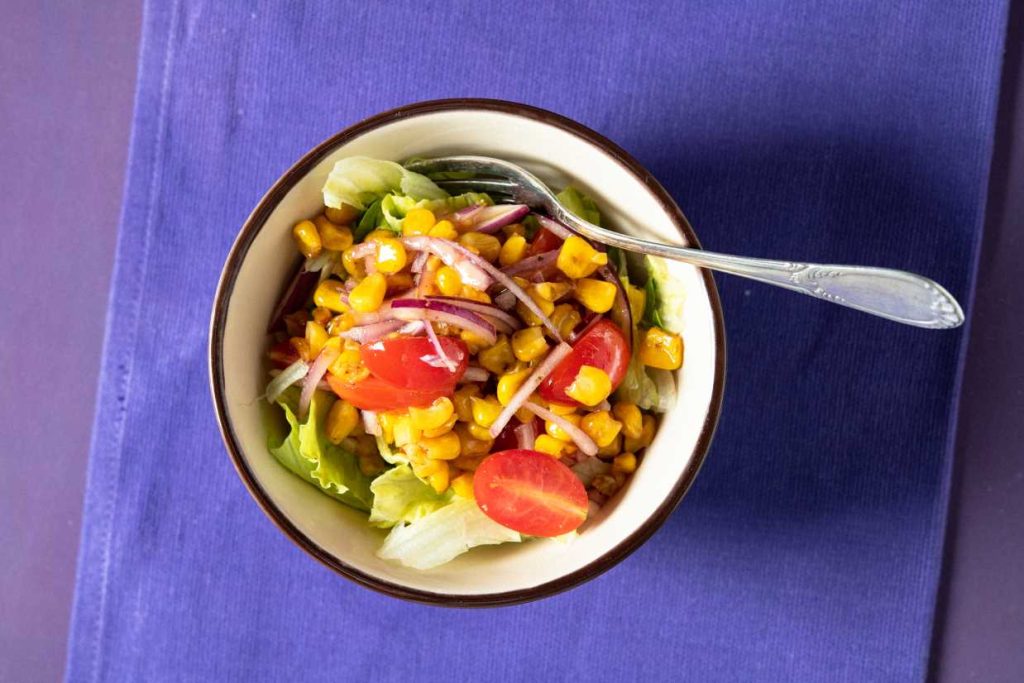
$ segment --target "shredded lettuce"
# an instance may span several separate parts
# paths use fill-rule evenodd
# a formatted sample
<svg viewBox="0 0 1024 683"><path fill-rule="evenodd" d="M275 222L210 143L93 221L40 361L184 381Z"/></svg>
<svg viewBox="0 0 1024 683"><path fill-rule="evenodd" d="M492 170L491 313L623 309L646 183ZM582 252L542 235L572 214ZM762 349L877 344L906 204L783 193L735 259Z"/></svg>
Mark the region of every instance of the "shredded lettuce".
<svg viewBox="0 0 1024 683"><path fill-rule="evenodd" d="M388 560L395 560L408 567L423 570L439 566L476 546L522 541L520 534L493 521L480 510L475 501L456 497L452 502L411 523L400 523L393 528L377 553L378 557Z"/></svg>
<svg viewBox="0 0 1024 683"><path fill-rule="evenodd" d="M391 193L400 193L416 200L446 198L448 194L427 177L407 170L397 163L354 155L337 161L328 176L323 188L324 205L339 209L344 203L364 211L373 201Z"/></svg>
<svg viewBox="0 0 1024 683"><path fill-rule="evenodd" d="M648 300L645 309L645 317L648 309L652 310L652 319L657 320L654 324L667 330L679 333L683 328L683 313L686 296L685 288L678 280L669 274L667 262L663 258L648 256L645 260L648 277L648 288L653 281L653 290L649 289L647 293Z"/></svg>
<svg viewBox="0 0 1024 683"><path fill-rule="evenodd" d="M378 476L369 487L375 496L369 519L370 523L380 527L389 528L400 522L415 522L445 505L452 497L452 493L438 494L432 487L416 477L408 465L399 465Z"/></svg>
<svg viewBox="0 0 1024 683"><path fill-rule="evenodd" d="M601 216L596 204L590 197L582 193L571 185L566 188L555 196L564 207L581 218L595 225L601 226Z"/></svg>
<svg viewBox="0 0 1024 683"><path fill-rule="evenodd" d="M381 204L382 200L378 199L371 203L360 219L353 234L354 240L358 242L363 240L365 236L381 225L384 221Z"/></svg>
<svg viewBox="0 0 1024 683"><path fill-rule="evenodd" d="M417 199L410 196L404 196L392 193L385 196L381 202L381 209L383 221L379 223L395 232L401 232L401 221L412 210L418 208L425 208L435 213L450 213L474 205L492 205L494 201L485 193L470 193L437 199Z"/></svg>
<svg viewBox="0 0 1024 683"><path fill-rule="evenodd" d="M357 509L368 511L372 508L373 494L370 488L370 479L360 471L356 456L344 448L331 443L320 426L335 399L323 392L314 392L306 422L299 422L295 408L298 402L298 391L293 388L285 392L277 401L284 411L289 427L287 434L274 434L272 429L268 444L270 452L285 468L329 495Z"/></svg>

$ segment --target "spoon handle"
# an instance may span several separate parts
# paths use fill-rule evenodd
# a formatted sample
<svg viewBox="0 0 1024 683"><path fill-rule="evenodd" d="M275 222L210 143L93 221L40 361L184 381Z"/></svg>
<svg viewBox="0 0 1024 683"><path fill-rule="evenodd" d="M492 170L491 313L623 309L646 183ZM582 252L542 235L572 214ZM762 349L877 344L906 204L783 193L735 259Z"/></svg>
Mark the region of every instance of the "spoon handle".
<svg viewBox="0 0 1024 683"><path fill-rule="evenodd" d="M908 325L933 329L958 328L964 321L964 313L955 298L939 284L925 277L903 271L872 267L791 262L736 256L653 242L599 228L563 209L558 212L560 220L590 239L626 250L663 257L781 287Z"/></svg>

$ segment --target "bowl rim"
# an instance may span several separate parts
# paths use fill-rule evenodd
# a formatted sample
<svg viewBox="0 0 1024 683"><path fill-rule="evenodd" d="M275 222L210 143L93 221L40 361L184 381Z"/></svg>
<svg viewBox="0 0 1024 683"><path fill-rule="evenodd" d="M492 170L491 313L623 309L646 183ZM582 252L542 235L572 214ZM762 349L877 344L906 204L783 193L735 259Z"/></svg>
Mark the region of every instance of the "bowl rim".
<svg viewBox="0 0 1024 683"><path fill-rule="evenodd" d="M214 297L209 334L209 380L220 433L235 468L252 497L276 526L293 542L318 561L351 581L383 594L414 602L451 607L491 607L519 604L555 595L584 583L611 569L646 542L664 523L688 492L706 458L720 416L725 380L726 350L723 314L717 289L710 271L701 270L712 311L714 340L716 353L712 393L705 420L692 457L668 495L650 517L622 541L577 570L536 586L497 593L455 595L412 588L378 578L338 559L302 532L276 505L247 464L226 408L224 385L225 379L221 359L226 316L237 276L250 247L273 210L302 177L339 146L367 132L409 117L459 110L473 110L509 114L551 125L599 148L641 182L652 193L692 247L702 248L691 225L668 191L645 168L620 146L598 133L569 118L538 107L506 100L478 98L454 98L416 102L379 113L344 129L315 146L284 172L262 197L243 224L229 252Z"/></svg>

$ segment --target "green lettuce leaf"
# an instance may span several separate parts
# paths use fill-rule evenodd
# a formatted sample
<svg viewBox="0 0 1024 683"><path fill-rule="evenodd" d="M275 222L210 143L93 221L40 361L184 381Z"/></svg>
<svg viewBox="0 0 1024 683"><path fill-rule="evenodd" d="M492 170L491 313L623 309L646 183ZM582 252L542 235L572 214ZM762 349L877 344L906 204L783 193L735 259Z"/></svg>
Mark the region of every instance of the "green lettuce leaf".
<svg viewBox="0 0 1024 683"><path fill-rule="evenodd" d="M343 203L363 210L375 200L389 193L400 193L416 200L425 199L440 199L448 196L446 192L425 176L407 170L397 163L360 156L342 158L336 162L323 187L324 205L339 209Z"/></svg>
<svg viewBox="0 0 1024 683"><path fill-rule="evenodd" d="M361 241L368 234L378 227L383 224L383 215L381 205L381 200L377 199L371 203L362 216L353 233L354 240L357 242Z"/></svg>
<svg viewBox="0 0 1024 683"><path fill-rule="evenodd" d="M648 256L645 261L648 276L647 301L645 307L645 320L648 319L647 311L651 312L649 325L656 325L670 331L680 333L683 328L683 313L686 296L686 290L679 280L670 275L667 263L664 258Z"/></svg>
<svg viewBox="0 0 1024 683"><path fill-rule="evenodd" d="M432 487L416 477L408 465L399 465L378 476L369 486L374 496L369 519L370 523L380 527L391 527L400 522L415 522L447 504L453 495L449 492L438 494Z"/></svg>
<svg viewBox="0 0 1024 683"><path fill-rule="evenodd" d="M298 420L295 409L298 397L298 389L292 388L285 392L278 401L285 415L289 428L286 434L275 434L272 429L268 445L271 453L285 468L329 495L357 509L370 511L373 501L373 494L370 488L370 478L361 472L356 456L341 446L332 444L326 437L321 425L335 399L320 391L314 393L307 418L303 423Z"/></svg>
<svg viewBox="0 0 1024 683"><path fill-rule="evenodd" d="M582 193L570 185L555 196L564 207L581 218L595 225L601 226L601 214L595 202L588 196Z"/></svg>
<svg viewBox="0 0 1024 683"><path fill-rule="evenodd" d="M413 197L394 194L388 194L382 199L381 206L383 217L383 225L397 233L401 233L401 221L412 210L418 208L428 209L436 214L453 212L467 207L471 205L492 205L493 201L486 193L470 193L438 199L417 199Z"/></svg>
<svg viewBox="0 0 1024 683"><path fill-rule="evenodd" d="M456 497L452 502L409 524L404 523L394 526L376 555L383 559L396 561L406 566L423 570L439 566L453 559L473 547L521 541L520 534L493 521L481 511L475 501Z"/></svg>

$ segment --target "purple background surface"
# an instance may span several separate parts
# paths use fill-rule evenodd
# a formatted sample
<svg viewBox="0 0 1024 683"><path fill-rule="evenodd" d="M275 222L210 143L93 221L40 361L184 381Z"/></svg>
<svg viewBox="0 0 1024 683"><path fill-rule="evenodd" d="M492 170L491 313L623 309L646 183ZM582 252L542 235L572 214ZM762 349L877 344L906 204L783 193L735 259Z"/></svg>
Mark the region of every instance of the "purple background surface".
<svg viewBox="0 0 1024 683"><path fill-rule="evenodd" d="M5 240L0 253L0 290L6 294L0 310L0 409L0 443L5 444L5 475L0 481L0 541L8 558L0 585L0 680L53 680L62 670L84 474L107 292L120 200L134 80L140 9L128 1L99 6L42 6L27 8L4 2L5 31L0 47L0 172L7 196L0 209ZM1024 478L1019 444L1024 442L1024 363L1019 354L1024 328L1016 279L1024 253L1021 230L1024 213L1024 147L1021 143L1020 60L1020 2L1011 17L1010 40L989 209L961 412L954 514L951 521L947 584L942 597L934 670L941 680L1016 680L1024 669Z"/></svg>

